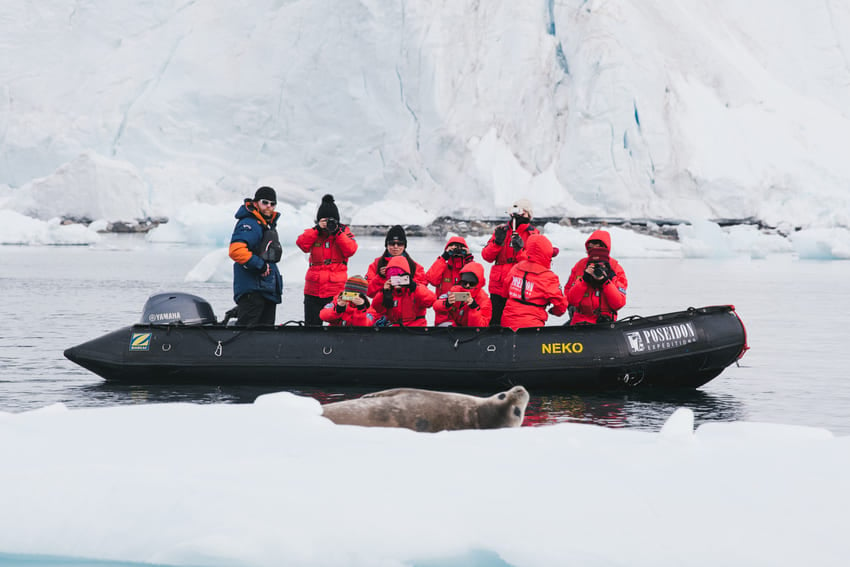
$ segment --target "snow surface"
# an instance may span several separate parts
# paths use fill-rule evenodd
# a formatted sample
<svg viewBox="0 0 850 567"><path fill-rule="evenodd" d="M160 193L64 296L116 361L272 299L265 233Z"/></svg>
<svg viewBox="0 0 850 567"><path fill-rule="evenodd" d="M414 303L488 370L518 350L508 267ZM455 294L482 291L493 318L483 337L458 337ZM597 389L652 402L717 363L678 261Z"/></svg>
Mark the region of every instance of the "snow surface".
<svg viewBox="0 0 850 567"><path fill-rule="evenodd" d="M6 457L0 471L0 551L10 554L31 554L198 566L371 566L440 565L546 566L571 564L591 566L844 565L850 549L845 522L850 499L846 472L850 466L850 439L816 428L755 423L708 423L694 431L692 411L679 408L658 433L569 424L496 430L473 430L424 434L402 429L337 426L322 417L318 401L285 392L258 397L254 404L222 405L161 404L69 410L61 404L19 414L0 413L0 453Z"/></svg>
<svg viewBox="0 0 850 567"><path fill-rule="evenodd" d="M0 38L5 60L0 68L0 208L43 220L69 215L111 221L166 216L179 223L166 238L178 238L183 215L229 213L261 184L271 184L298 215L312 216L323 192L336 194L344 220L358 224L427 224L438 215L497 218L519 196L531 197L537 216L602 216L690 219L754 217L781 228L850 228L850 160L846 159L846 132L850 131L850 3L830 1L804 6L795 1L667 0L574 0L529 2L461 0L347 0L300 2L207 3L154 0L127 2L44 0L37 3L5 2L0 8ZM800 245L818 255L846 256L846 245L834 253L810 242Z"/></svg>

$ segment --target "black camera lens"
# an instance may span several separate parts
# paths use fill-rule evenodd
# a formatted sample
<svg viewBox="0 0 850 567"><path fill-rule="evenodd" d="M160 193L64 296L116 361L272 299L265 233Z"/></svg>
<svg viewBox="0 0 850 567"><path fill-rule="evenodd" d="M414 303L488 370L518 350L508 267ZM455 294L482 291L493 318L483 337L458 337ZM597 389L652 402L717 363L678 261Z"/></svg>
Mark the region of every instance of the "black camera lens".
<svg viewBox="0 0 850 567"><path fill-rule="evenodd" d="M337 231L336 230L338 229L339 225L337 220L333 218L328 218L326 222L326 226L328 231L332 233Z"/></svg>
<svg viewBox="0 0 850 567"><path fill-rule="evenodd" d="M606 271L602 265L598 264L594 264L593 271L593 275L598 279L605 277L606 273Z"/></svg>

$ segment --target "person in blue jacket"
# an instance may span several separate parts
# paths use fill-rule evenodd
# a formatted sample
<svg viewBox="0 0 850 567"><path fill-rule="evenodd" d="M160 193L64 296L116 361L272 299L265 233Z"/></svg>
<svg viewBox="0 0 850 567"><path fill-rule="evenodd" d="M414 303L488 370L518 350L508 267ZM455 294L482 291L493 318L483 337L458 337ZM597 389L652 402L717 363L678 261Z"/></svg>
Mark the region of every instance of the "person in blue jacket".
<svg viewBox="0 0 850 567"><path fill-rule="evenodd" d="M277 265L283 255L276 229L276 224L280 215L275 210L277 200L275 189L264 186L256 190L253 200L247 198L235 214L237 221L231 239L229 255L234 261L234 300L237 305L237 324L243 326L274 325L276 305L281 303L283 281Z"/></svg>

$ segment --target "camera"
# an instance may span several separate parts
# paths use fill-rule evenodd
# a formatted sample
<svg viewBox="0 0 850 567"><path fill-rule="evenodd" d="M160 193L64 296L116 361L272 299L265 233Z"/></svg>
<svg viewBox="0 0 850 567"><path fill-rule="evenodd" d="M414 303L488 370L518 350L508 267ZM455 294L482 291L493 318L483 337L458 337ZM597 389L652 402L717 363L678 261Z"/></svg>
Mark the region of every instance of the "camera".
<svg viewBox="0 0 850 567"><path fill-rule="evenodd" d="M395 287L406 286L410 284L410 275L396 275L389 278L390 284Z"/></svg>
<svg viewBox="0 0 850 567"><path fill-rule="evenodd" d="M460 247L452 247L448 249L448 252L449 256L458 257L462 257L466 255L467 251L464 249Z"/></svg>
<svg viewBox="0 0 850 567"><path fill-rule="evenodd" d="M605 278L607 274L607 271L603 264L598 263L594 263L592 271L593 275L596 279L601 279Z"/></svg>
<svg viewBox="0 0 850 567"><path fill-rule="evenodd" d="M522 237L518 233L514 233L511 238L510 246L517 252L523 248L524 244Z"/></svg>
<svg viewBox="0 0 850 567"><path fill-rule="evenodd" d="M355 292L344 291L341 295L341 299L344 301L349 302L359 297L359 293Z"/></svg>
<svg viewBox="0 0 850 567"><path fill-rule="evenodd" d="M326 221L326 225L328 232L333 233L337 232L337 231L339 227L339 223L336 219L332 218L328 218Z"/></svg>

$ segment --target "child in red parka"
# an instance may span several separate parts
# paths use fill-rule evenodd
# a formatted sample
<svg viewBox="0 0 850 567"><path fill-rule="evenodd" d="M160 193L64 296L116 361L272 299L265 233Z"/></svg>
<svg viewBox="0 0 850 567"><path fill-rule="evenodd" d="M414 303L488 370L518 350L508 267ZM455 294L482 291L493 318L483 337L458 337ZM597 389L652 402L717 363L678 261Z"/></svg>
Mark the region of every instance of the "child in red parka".
<svg viewBox="0 0 850 567"><path fill-rule="evenodd" d="M384 315L391 326L427 326L426 317L427 309L432 306L436 299L435 295L424 285L416 282L410 273L410 266L406 257L396 256L390 259L387 265L386 274L387 278L382 288L374 297L373 309L380 315Z"/></svg>
<svg viewBox="0 0 850 567"><path fill-rule="evenodd" d="M561 290L559 278L550 268L554 249L548 238L540 234L533 234L527 239L525 247L526 257L514 266L503 283L507 290L508 298L502 317L502 325L516 330L517 328L543 326L548 319L547 308L550 304L548 312L556 316L562 316L567 310L567 302Z"/></svg>
<svg viewBox="0 0 850 567"><path fill-rule="evenodd" d="M435 286L435 294L438 298L445 295L451 288L459 283L460 275L464 267L473 261L473 257L464 238L458 236L450 237L441 256L437 258L425 274L429 284ZM445 313L435 308L435 325L439 326L448 320Z"/></svg>
<svg viewBox="0 0 850 567"><path fill-rule="evenodd" d="M435 316L435 321L442 321L442 326L471 327L487 327L491 318L492 308L490 298L484 289L485 281L483 266L476 262L471 262L462 268L459 277L459 282L451 287L448 291L440 296L434 304ZM461 301L455 294L462 292L469 293L469 298Z"/></svg>
<svg viewBox="0 0 850 567"><path fill-rule="evenodd" d="M343 291L338 295L320 311L319 318L333 326L373 326L377 316L372 308L366 295L367 287L367 280L361 276L356 275L347 280Z"/></svg>
<svg viewBox="0 0 850 567"><path fill-rule="evenodd" d="M566 294L570 308L574 309L570 323L573 325L581 323L595 323L616 320L618 311L626 304L627 279L623 269L617 261L610 257L611 239L610 234L604 230L597 230L590 235L585 244L588 257L578 261L572 270L566 288Z"/></svg>

